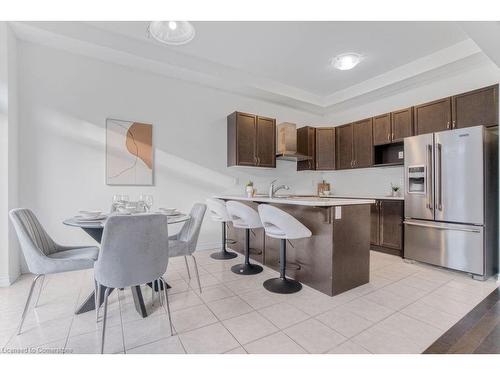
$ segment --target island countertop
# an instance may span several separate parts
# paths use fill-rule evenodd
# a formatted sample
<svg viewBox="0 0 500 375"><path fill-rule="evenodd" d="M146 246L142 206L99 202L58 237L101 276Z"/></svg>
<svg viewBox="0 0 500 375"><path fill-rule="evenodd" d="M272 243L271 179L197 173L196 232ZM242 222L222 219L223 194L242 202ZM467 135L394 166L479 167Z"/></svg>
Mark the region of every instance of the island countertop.
<svg viewBox="0 0 500 375"><path fill-rule="evenodd" d="M373 199L364 199L342 198L328 198L316 197L290 196L286 196L270 198L267 196L261 195L263 196L258 195L253 197L249 197L241 195L218 195L214 197L225 200L235 200L279 204L297 205L319 207L349 206L356 205L372 204L376 201Z"/></svg>

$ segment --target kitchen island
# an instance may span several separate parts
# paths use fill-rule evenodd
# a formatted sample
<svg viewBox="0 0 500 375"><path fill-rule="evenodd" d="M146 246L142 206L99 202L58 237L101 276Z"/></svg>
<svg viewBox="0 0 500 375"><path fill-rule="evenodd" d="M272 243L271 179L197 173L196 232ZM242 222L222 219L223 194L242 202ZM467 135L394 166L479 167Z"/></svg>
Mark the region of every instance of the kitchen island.
<svg viewBox="0 0 500 375"><path fill-rule="evenodd" d="M313 288L331 296L336 295L369 282L370 236L370 207L375 201L371 199L346 199L292 196L286 196L270 198L266 196L249 197L234 195L221 195L216 197L226 201L233 200L240 201L257 210L258 204L271 204L290 214L311 230L312 236L304 239L290 240L287 249L287 275ZM255 260L275 270L279 269L279 253L280 243L278 239L266 237L263 229L252 230L250 241L250 257ZM238 252L243 253L245 236L245 231L234 227L229 223L228 237L236 242L229 247Z"/></svg>

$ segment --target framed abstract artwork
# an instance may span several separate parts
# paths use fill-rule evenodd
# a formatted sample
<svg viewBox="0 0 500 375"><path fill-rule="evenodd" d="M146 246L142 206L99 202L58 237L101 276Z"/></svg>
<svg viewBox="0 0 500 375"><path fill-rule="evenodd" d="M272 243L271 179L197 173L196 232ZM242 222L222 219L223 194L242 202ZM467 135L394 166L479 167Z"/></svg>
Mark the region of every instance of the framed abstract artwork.
<svg viewBox="0 0 500 375"><path fill-rule="evenodd" d="M112 119L106 119L106 183L109 185L153 185L153 161L152 124Z"/></svg>

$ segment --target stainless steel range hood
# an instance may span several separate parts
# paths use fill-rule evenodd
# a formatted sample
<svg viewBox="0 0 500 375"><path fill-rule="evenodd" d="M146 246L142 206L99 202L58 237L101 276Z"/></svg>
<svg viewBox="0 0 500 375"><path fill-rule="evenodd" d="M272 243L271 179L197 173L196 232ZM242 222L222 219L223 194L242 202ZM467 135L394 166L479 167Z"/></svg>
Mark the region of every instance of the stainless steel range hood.
<svg viewBox="0 0 500 375"><path fill-rule="evenodd" d="M308 160L313 159L306 155L301 154L297 152L297 137L296 124L290 123L282 123L277 125L277 152L276 156L277 160L298 161Z"/></svg>

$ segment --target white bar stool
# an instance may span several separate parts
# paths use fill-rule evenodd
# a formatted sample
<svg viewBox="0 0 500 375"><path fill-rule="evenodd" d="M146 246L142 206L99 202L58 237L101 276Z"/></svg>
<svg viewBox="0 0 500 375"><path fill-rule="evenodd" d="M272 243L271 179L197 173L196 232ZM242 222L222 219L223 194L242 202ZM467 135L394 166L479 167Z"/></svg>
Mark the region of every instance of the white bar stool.
<svg viewBox="0 0 500 375"><path fill-rule="evenodd" d="M266 289L274 293L287 294L294 293L300 291L302 287L301 282L286 278L286 244L287 240L304 238L312 236L311 231L291 215L273 206L265 204L258 205L259 214L267 236L274 238L280 239L280 277L266 280L263 284Z"/></svg>
<svg viewBox="0 0 500 375"><path fill-rule="evenodd" d="M237 274L250 275L257 274L263 271L262 267L258 265L252 264L249 261L250 239L250 229L262 228L263 226L260 220L259 215L254 209L242 203L235 201L227 201L226 207L234 227L245 229L245 262L231 267L232 272Z"/></svg>
<svg viewBox="0 0 500 375"><path fill-rule="evenodd" d="M226 223L231 221L229 214L226 208L226 204L223 200L219 199L207 199L206 201L209 212L213 221L222 222L222 247L221 251L210 254L211 258L219 260L223 260L232 259L238 256L233 252L228 252L226 249Z"/></svg>

